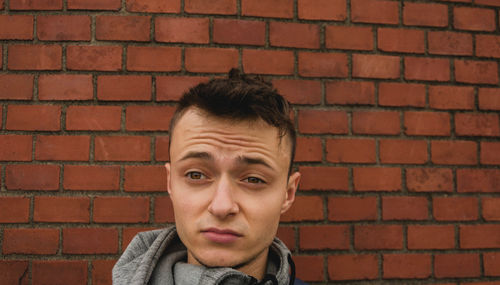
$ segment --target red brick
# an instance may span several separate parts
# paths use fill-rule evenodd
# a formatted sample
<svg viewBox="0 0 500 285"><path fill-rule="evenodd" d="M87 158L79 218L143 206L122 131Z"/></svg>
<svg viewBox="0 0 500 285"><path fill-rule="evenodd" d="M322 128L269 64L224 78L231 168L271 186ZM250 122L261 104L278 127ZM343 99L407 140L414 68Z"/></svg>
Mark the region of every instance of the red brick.
<svg viewBox="0 0 500 285"><path fill-rule="evenodd" d="M351 0L351 21L354 22L368 23L383 24L399 24L399 7L398 3L393 1L377 0Z"/></svg>
<svg viewBox="0 0 500 285"><path fill-rule="evenodd" d="M301 48L318 49L320 46L320 30L318 25L310 24L293 23L277 22L270 22L270 42L271 46Z"/></svg>
<svg viewBox="0 0 500 285"><path fill-rule="evenodd" d="M180 99L183 93L187 91L191 88L203 82L207 82L209 79L208 77L194 76L156 76L156 101L176 101Z"/></svg>
<svg viewBox="0 0 500 285"><path fill-rule="evenodd" d="M371 82L364 82L342 81L336 81L332 82L326 82L326 97L327 103L334 104L360 104L375 105L375 85Z"/></svg>
<svg viewBox="0 0 500 285"><path fill-rule="evenodd" d="M161 42L167 42L196 43L203 44L209 43L209 19L205 18L173 18L159 17L155 19L155 40Z"/></svg>
<svg viewBox="0 0 500 285"><path fill-rule="evenodd" d="M309 133L318 134L323 133L344 134L348 134L348 122L347 113L342 111L322 110L300 110L298 114L298 128L301 133Z"/></svg>
<svg viewBox="0 0 500 285"><path fill-rule="evenodd" d="M457 253L453 254L439 254L435 255L434 260L434 273L437 278L458 278L475 277L479 277L481 273L479 255L475 253Z"/></svg>
<svg viewBox="0 0 500 285"><path fill-rule="evenodd" d="M32 161L32 136L24 135L0 135L0 161Z"/></svg>
<svg viewBox="0 0 500 285"><path fill-rule="evenodd" d="M472 41L473 41L471 34L445 31L428 31L428 37L429 53L433 54L450 55L472 55L473 49Z"/></svg>
<svg viewBox="0 0 500 285"><path fill-rule="evenodd" d="M317 196L296 196L294 202L292 206L288 211L281 215L281 222L288 222L295 221L293 222L302 221L318 221L324 219L323 208L323 201L321 197Z"/></svg>
<svg viewBox="0 0 500 285"><path fill-rule="evenodd" d="M32 228L14 229L8 228L4 230L2 252L4 254L56 254L59 247L59 229L38 228L34 229Z"/></svg>
<svg viewBox="0 0 500 285"><path fill-rule="evenodd" d="M475 4L485 5L496 6L500 6L500 3L495 0L474 0Z"/></svg>
<svg viewBox="0 0 500 285"><path fill-rule="evenodd" d="M242 15L247 16L267 17L286 18L292 18L294 13L294 0L270 0L266 1L252 0L242 0L241 5L241 10Z"/></svg>
<svg viewBox="0 0 500 285"><path fill-rule="evenodd" d="M409 278L420 279L429 278L431 275L431 254L383 254L383 277L390 279L411 279Z"/></svg>
<svg viewBox="0 0 500 285"><path fill-rule="evenodd" d="M484 274L487 276L500 276L500 253L496 252L488 252L483 254Z"/></svg>
<svg viewBox="0 0 500 285"><path fill-rule="evenodd" d="M460 248L465 249L497 249L500 245L500 225L460 225Z"/></svg>
<svg viewBox="0 0 500 285"><path fill-rule="evenodd" d="M500 89L494 88L479 88L478 96L479 104L479 108L482 110L500 110Z"/></svg>
<svg viewBox="0 0 500 285"><path fill-rule="evenodd" d="M128 11L135 12L161 13L179 13L181 7L180 0L126 0L126 7Z"/></svg>
<svg viewBox="0 0 500 285"><path fill-rule="evenodd" d="M425 53L425 36L424 31L420 30L410 29L382 28L378 28L378 49L383 51L392 52L419 53Z"/></svg>
<svg viewBox="0 0 500 285"><path fill-rule="evenodd" d="M376 279L379 273L378 266L378 260L377 255L359 254L344 254L338 255L328 256L328 266L329 278L332 280L355 280Z"/></svg>
<svg viewBox="0 0 500 285"><path fill-rule="evenodd" d="M5 8L4 5L4 0L0 0L0 10L3 10Z"/></svg>
<svg viewBox="0 0 500 285"><path fill-rule="evenodd" d="M145 223L149 221L149 198L145 197L97 197L94 199L93 218L94 222L101 223Z"/></svg>
<svg viewBox="0 0 500 285"><path fill-rule="evenodd" d="M350 237L350 230L348 225L317 225L315 226L302 226L299 231L300 233L299 240L300 238L300 248L304 250L313 249L349 249Z"/></svg>
<svg viewBox="0 0 500 285"><path fill-rule="evenodd" d="M28 285L29 280L29 274L25 274L28 272L29 260L0 260L0 280L2 280L2 284L6 285L11 284ZM2 1L0 1L0 9L1 7Z"/></svg>
<svg viewBox="0 0 500 285"><path fill-rule="evenodd" d="M403 21L404 25L423 26L427 26L444 27L448 26L448 7L442 4L424 3L417 3L405 2L403 6Z"/></svg>
<svg viewBox="0 0 500 285"><path fill-rule="evenodd" d="M354 246L356 250L363 250L386 249L402 249L403 243L403 235L402 226L396 225L354 225Z"/></svg>
<svg viewBox="0 0 500 285"><path fill-rule="evenodd" d="M309 281L323 281L324 272L323 267L324 269L323 262L323 256L294 256L293 258L296 268L296 275L300 280Z"/></svg>
<svg viewBox="0 0 500 285"><path fill-rule="evenodd" d="M68 223L88 223L90 220L90 201L88 197L60 197L36 196L34 202L34 222L54 222L59 223L63 222Z"/></svg>
<svg viewBox="0 0 500 285"><path fill-rule="evenodd" d="M323 53L303 52L299 52L298 57L298 69L299 75L307 77L339 77L344 78L348 76L348 60L346 54L338 53Z"/></svg>
<svg viewBox="0 0 500 285"><path fill-rule="evenodd" d="M457 169L457 188L458 192L500 192L500 170L494 169Z"/></svg>
<svg viewBox="0 0 500 285"><path fill-rule="evenodd" d="M34 76L27 74L0 74L0 100L31 100L33 96L33 86Z"/></svg>
<svg viewBox="0 0 500 285"><path fill-rule="evenodd" d="M118 230L115 228L63 228L63 241L62 252L66 254L114 254L118 253Z"/></svg>
<svg viewBox="0 0 500 285"><path fill-rule="evenodd" d="M455 230L453 225L409 225L407 231L408 241L407 248L413 250L426 249L451 249L455 247Z"/></svg>
<svg viewBox="0 0 500 285"><path fill-rule="evenodd" d="M377 197L333 197L328 199L328 216L329 220L334 221L355 221L372 220L376 220L378 215L377 212Z"/></svg>
<svg viewBox="0 0 500 285"><path fill-rule="evenodd" d="M104 166L94 165L90 166L84 165L65 165L64 171L63 184L64 189L69 190L94 190L98 191L113 190L118 190L120 181L120 166ZM92 180L87 178L92 177Z"/></svg>
<svg viewBox="0 0 500 285"><path fill-rule="evenodd" d="M96 20L95 35L97 40L107 40L130 41L150 41L150 16L97 16Z"/></svg>
<svg viewBox="0 0 500 285"><path fill-rule="evenodd" d="M468 141L461 141L458 140L454 141L431 141L431 158L433 163L438 164L447 164L454 165L458 164L463 165L468 165L477 164L477 146L476 142Z"/></svg>
<svg viewBox="0 0 500 285"><path fill-rule="evenodd" d="M376 163L376 149L375 140L371 139L328 139L326 145L327 161L337 163Z"/></svg>
<svg viewBox="0 0 500 285"><path fill-rule="evenodd" d="M163 72L172 71L180 71L181 67L181 49L177 47L155 47L129 46L127 52L127 70L132 71L165 71Z"/></svg>
<svg viewBox="0 0 500 285"><path fill-rule="evenodd" d="M126 129L133 131L167 131L169 128L169 124L175 110L172 106L128 106L126 110Z"/></svg>
<svg viewBox="0 0 500 285"><path fill-rule="evenodd" d="M88 261L82 260L55 260L45 261L37 260L33 261L32 270L32 275L33 285L48 284L58 285L62 284L83 285L87 284L88 265Z"/></svg>
<svg viewBox="0 0 500 285"><path fill-rule="evenodd" d="M69 70L79 70L112 71L119 71L122 67L122 47L118 46L67 46L67 60L66 65Z"/></svg>
<svg viewBox="0 0 500 285"><path fill-rule="evenodd" d="M498 66L497 62L491 61L484 61L462 60L455 60L455 78L457 82L461 82L475 84L498 84Z"/></svg>
<svg viewBox="0 0 500 285"><path fill-rule="evenodd" d="M40 0L36 1L16 0L11 0L10 3L10 9L13 10L60 10L64 7L63 6L62 0Z"/></svg>
<svg viewBox="0 0 500 285"><path fill-rule="evenodd" d="M466 109L470 110L474 108L475 100L474 92L474 88L470 87L456 86L429 86L429 104L431 108L438 109Z"/></svg>
<svg viewBox="0 0 500 285"><path fill-rule="evenodd" d="M322 20L343 21L347 18L346 7L346 0L298 0L298 16L300 19L315 20Z"/></svg>
<svg viewBox="0 0 500 285"><path fill-rule="evenodd" d="M37 36L39 40L46 41L91 41L91 20L89 16L81 15L41 15L37 17Z"/></svg>
<svg viewBox="0 0 500 285"><path fill-rule="evenodd" d="M476 35L476 55L482 57L489 57L500 58L500 36L492 35Z"/></svg>
<svg viewBox="0 0 500 285"><path fill-rule="evenodd" d="M448 113L440 112L423 112L409 111L404 113L405 131L406 135L416 135L439 136L446 136L450 135L450 117Z"/></svg>
<svg viewBox="0 0 500 285"><path fill-rule="evenodd" d="M427 162L427 145L426 141L420 140L380 140L380 161L383 163L412 164L422 164Z"/></svg>
<svg viewBox="0 0 500 285"><path fill-rule="evenodd" d="M34 20L33 16L29 15L0 15L0 40L33 40Z"/></svg>
<svg viewBox="0 0 500 285"><path fill-rule="evenodd" d="M322 159L322 143L320 138L312 137L310 138L304 137L297 138L295 155L294 160L298 162L311 161L315 161L320 162Z"/></svg>
<svg viewBox="0 0 500 285"><path fill-rule="evenodd" d="M62 48L58 45L8 45L8 70L60 70L62 67Z"/></svg>
<svg viewBox="0 0 500 285"><path fill-rule="evenodd" d="M353 55L352 63L353 67L352 72L353 77L370 78L378 78L382 79L386 78L391 79L400 78L400 61L399 57L395 56L376 55L358 54Z"/></svg>
<svg viewBox="0 0 500 285"><path fill-rule="evenodd" d="M327 26L325 32L325 44L327 48L335 49L358 50L373 50L374 47L373 42L373 35L372 28L368 27L346 26ZM355 33L355 37L351 36Z"/></svg>
<svg viewBox="0 0 500 285"><path fill-rule="evenodd" d="M56 131L60 130L60 120L61 106L49 105L9 105L7 109L7 113L6 129L8 130L49 131Z"/></svg>
<svg viewBox="0 0 500 285"><path fill-rule="evenodd" d="M157 136L155 142L155 160L160 161L169 161L169 137L167 136Z"/></svg>
<svg viewBox="0 0 500 285"><path fill-rule="evenodd" d="M104 137L95 137L95 161L150 161L150 138L141 136L104 136Z"/></svg>
<svg viewBox="0 0 500 285"><path fill-rule="evenodd" d="M59 179L60 167L57 165L6 165L6 172L5 185L8 190L59 190Z"/></svg>
<svg viewBox="0 0 500 285"><path fill-rule="evenodd" d="M185 4L184 8L187 13L200 14L222 14L227 15L236 14L237 11L236 0L216 0L208 2L204 0L185 0Z"/></svg>
<svg viewBox="0 0 500 285"><path fill-rule="evenodd" d="M321 83L322 82L310 80L286 79L277 79L272 81L273 86L277 89L279 93L287 99L290 103L295 104L319 104L321 101L322 92Z"/></svg>
<svg viewBox="0 0 500 285"><path fill-rule="evenodd" d="M100 259L102 260L93 260L92 263L92 284L95 285L107 285L112 284L112 269L117 261L113 259L111 260L107 260L109 259L104 260Z"/></svg>
<svg viewBox="0 0 500 285"><path fill-rule="evenodd" d="M483 197L482 200L482 207L481 205L483 219L487 221L500 221L500 198L492 197Z"/></svg>
<svg viewBox="0 0 500 285"><path fill-rule="evenodd" d="M481 142L481 151L480 158L481 164L500 165L500 142Z"/></svg>
<svg viewBox="0 0 500 285"><path fill-rule="evenodd" d="M358 111L353 114L352 124L353 132L357 134L381 134L394 135L400 133L400 121L398 112L386 111Z"/></svg>
<svg viewBox="0 0 500 285"><path fill-rule="evenodd" d="M0 209L3 209L0 212L0 223L26 223L29 221L30 209L30 198L24 197L0 197Z"/></svg>
<svg viewBox="0 0 500 285"><path fill-rule="evenodd" d="M496 29L495 16L495 11L492 9L475 8L465 7L454 7L453 13L454 15L453 20L454 18L453 26L457 29L473 31L493 31Z"/></svg>
<svg viewBox="0 0 500 285"><path fill-rule="evenodd" d="M186 48L185 53L185 66L187 71L194 72L215 72L224 73L234 67L238 67L238 62L239 54L237 49L229 48L224 49L222 48Z"/></svg>
<svg viewBox="0 0 500 285"><path fill-rule="evenodd" d="M125 166L124 185L124 190L128 192L158 191L167 191L167 177L165 168L162 166Z"/></svg>
<svg viewBox="0 0 500 285"><path fill-rule="evenodd" d="M175 222L173 207L170 197L166 196L159 196L161 197L156 197L154 203L154 207L155 213L154 211L155 222L158 223L170 223Z"/></svg>
<svg viewBox="0 0 500 285"><path fill-rule="evenodd" d="M383 82L379 82L378 97L379 95L378 101L379 105L383 106L402 107L406 106L419 107L424 107L426 94L425 85L421 84L401 83Z"/></svg>
<svg viewBox="0 0 500 285"><path fill-rule="evenodd" d="M228 19L214 19L213 26L213 40L215 43L248 45L264 45L266 40L265 22L244 20ZM208 31L208 21L207 23L207 33Z"/></svg>
<svg viewBox="0 0 500 285"><path fill-rule="evenodd" d="M412 168L406 170L406 184L409 191L422 192L453 192L453 174L451 169L437 168Z"/></svg>
<svg viewBox="0 0 500 285"><path fill-rule="evenodd" d="M426 197L386 197L382 197L382 220L426 220L429 218L428 211L428 202Z"/></svg>
<svg viewBox="0 0 500 285"><path fill-rule="evenodd" d="M332 167L322 167L302 166L299 171L302 173L301 186L301 190L332 190L347 191L349 188L348 168Z"/></svg>
<svg viewBox="0 0 500 285"><path fill-rule="evenodd" d="M353 169L353 173L354 179L353 179L355 191L401 191L401 168L376 168L372 167L368 168L360 168L358 167Z"/></svg>
<svg viewBox="0 0 500 285"><path fill-rule="evenodd" d="M119 0L68 0L67 7L70 10L119 10L121 6L121 1Z"/></svg>
<svg viewBox="0 0 500 285"><path fill-rule="evenodd" d="M35 159L42 161L66 160L67 161L89 161L90 143L90 136L75 136L47 135L45 136L37 136L35 144Z"/></svg>
<svg viewBox="0 0 500 285"><path fill-rule="evenodd" d="M290 75L294 73L294 55L292 51L261 50L244 49L242 57L242 62L245 73L272 74L286 75Z"/></svg>
<svg viewBox="0 0 500 285"><path fill-rule="evenodd" d="M433 197L433 214L435 219L439 221L472 221L478 219L478 205L477 198L471 197Z"/></svg>
<svg viewBox="0 0 500 285"><path fill-rule="evenodd" d="M39 100L89 100L93 99L93 84L91 75L87 75L65 74L61 75L57 74L58 75L40 75L38 83L38 94Z"/></svg>
<svg viewBox="0 0 500 285"><path fill-rule="evenodd" d="M122 111L120 106L68 106L66 113L66 130L76 130L81 131L85 130L102 131L110 130L111 131L116 131L121 129L121 113Z"/></svg>
<svg viewBox="0 0 500 285"><path fill-rule="evenodd" d="M158 228L150 227L128 227L123 229L122 240L122 248L124 251L133 239L138 233L148 231L155 230Z"/></svg>
<svg viewBox="0 0 500 285"><path fill-rule="evenodd" d="M455 116L455 131L457 135L472 136L500 136L500 132L499 119L498 114L487 114L465 113L456 113Z"/></svg>
<svg viewBox="0 0 500 285"><path fill-rule="evenodd" d="M295 231L294 227L290 226L279 226L276 236L277 237L282 241L283 241L288 248L292 251L296 250L295 249Z"/></svg>
<svg viewBox="0 0 500 285"><path fill-rule="evenodd" d="M123 100L132 101L150 101L152 94L152 80L151 76L141 75L105 75L97 77L97 97L99 100L114 101L119 101Z"/></svg>
<svg viewBox="0 0 500 285"><path fill-rule="evenodd" d="M405 69L405 78L411 80L417 80L440 81L450 81L450 63L449 59L435 58L428 58L406 57L404 61Z"/></svg>

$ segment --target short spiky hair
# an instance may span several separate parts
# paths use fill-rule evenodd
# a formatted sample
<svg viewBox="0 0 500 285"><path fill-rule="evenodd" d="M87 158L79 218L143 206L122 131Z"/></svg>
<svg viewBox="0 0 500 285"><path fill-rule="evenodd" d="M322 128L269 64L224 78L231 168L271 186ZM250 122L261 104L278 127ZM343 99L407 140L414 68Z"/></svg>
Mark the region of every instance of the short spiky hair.
<svg viewBox="0 0 500 285"><path fill-rule="evenodd" d="M296 134L294 126L290 118L290 104L275 90L271 84L265 81L260 77L254 77L241 74L239 70L235 69L231 69L228 74L228 78L220 79L213 79L206 83L202 83L192 88L183 95L180 100L170 124L170 141L176 124L188 108L196 108L216 117L232 120L240 121L261 119L270 125L277 128L279 131L280 138L287 136L290 138L292 148L291 152L290 173L295 150Z"/></svg>

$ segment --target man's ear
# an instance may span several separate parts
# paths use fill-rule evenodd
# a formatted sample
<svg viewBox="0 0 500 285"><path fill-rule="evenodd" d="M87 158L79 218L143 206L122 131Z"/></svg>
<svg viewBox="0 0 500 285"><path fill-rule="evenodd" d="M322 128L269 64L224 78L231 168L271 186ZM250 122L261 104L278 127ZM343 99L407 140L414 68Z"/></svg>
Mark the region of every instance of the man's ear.
<svg viewBox="0 0 500 285"><path fill-rule="evenodd" d="M169 162L165 163L166 172L167 176L167 190L170 196L171 194L171 172L170 168L171 166Z"/></svg>
<svg viewBox="0 0 500 285"><path fill-rule="evenodd" d="M302 175L298 172L293 172L288 179L287 189L286 192L286 196L281 209L281 214L282 214L288 210L292 205L295 199L295 195L298 188L299 183L301 176Z"/></svg>

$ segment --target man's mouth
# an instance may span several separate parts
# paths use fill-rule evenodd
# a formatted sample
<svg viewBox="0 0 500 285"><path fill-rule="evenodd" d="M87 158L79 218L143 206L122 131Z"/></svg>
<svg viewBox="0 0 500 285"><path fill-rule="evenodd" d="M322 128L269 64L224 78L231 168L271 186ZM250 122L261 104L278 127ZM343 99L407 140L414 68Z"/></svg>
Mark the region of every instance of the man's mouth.
<svg viewBox="0 0 500 285"><path fill-rule="evenodd" d="M201 231L202 233L206 238L212 242L225 244L234 242L241 237L243 235L235 231L228 229L209 228Z"/></svg>

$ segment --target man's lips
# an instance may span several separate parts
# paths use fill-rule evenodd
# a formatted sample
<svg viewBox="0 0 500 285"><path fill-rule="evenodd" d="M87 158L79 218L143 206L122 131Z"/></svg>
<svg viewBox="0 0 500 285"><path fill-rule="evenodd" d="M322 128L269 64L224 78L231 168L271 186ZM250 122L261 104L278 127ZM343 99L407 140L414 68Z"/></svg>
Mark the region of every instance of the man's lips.
<svg viewBox="0 0 500 285"><path fill-rule="evenodd" d="M228 229L209 228L201 231L204 236L209 240L215 243L231 243L235 241L243 235L235 231Z"/></svg>

